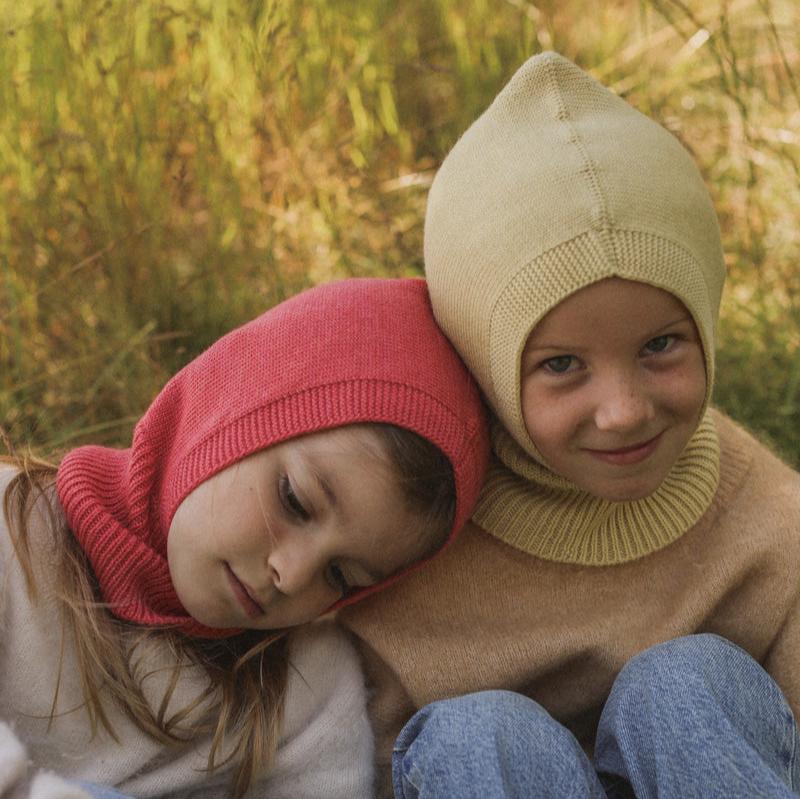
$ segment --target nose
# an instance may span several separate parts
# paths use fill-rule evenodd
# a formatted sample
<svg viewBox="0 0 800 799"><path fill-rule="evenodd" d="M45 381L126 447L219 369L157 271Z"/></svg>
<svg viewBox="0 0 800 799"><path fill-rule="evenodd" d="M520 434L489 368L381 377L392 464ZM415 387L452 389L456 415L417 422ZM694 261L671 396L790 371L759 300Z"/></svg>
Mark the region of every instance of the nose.
<svg viewBox="0 0 800 799"><path fill-rule="evenodd" d="M611 432L633 432L643 427L655 417L655 410L653 401L642 379L634 374L618 373L610 376L600 384L595 413L595 425L600 430Z"/></svg>
<svg viewBox="0 0 800 799"><path fill-rule="evenodd" d="M285 595L295 595L307 589L315 583L323 572L323 557L309 537L297 534L284 536L278 545L274 546L267 559L268 566L275 586Z"/></svg>

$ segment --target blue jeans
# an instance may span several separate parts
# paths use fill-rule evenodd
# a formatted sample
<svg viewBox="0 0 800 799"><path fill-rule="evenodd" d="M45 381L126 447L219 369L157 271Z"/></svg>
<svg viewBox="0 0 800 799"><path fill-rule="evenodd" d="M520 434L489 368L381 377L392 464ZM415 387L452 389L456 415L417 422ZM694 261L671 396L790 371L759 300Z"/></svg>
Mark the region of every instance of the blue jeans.
<svg viewBox="0 0 800 799"><path fill-rule="evenodd" d="M797 727L790 708L774 681L746 652L719 636L704 634L680 638L654 647L633 658L618 675L603 711L596 735L594 762L590 761L572 734L529 698L508 691L488 691L434 703L423 708L406 724L397 739L393 757L393 783L396 799L498 799L505 797L516 799L606 799L610 797L635 797L639 799L782 799L796 796L793 790L800 787L800 756L797 750Z"/></svg>

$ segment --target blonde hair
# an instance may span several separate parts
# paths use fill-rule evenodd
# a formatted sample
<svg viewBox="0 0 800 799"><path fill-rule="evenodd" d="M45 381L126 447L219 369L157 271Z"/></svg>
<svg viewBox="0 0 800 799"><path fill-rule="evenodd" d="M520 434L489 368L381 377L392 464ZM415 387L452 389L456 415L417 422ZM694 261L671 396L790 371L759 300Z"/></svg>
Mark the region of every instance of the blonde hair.
<svg viewBox="0 0 800 799"><path fill-rule="evenodd" d="M233 767L232 796L241 798L256 778L267 770L274 756L280 732L288 669L288 630L269 633L249 631L225 640L192 639L171 629L141 627L116 619L103 603L88 559L69 529L54 490L56 465L27 455L0 456L0 460L19 469L4 493L3 508L11 539L33 601L37 595L31 544L31 519L34 512L44 517L50 536L50 544L59 553L52 579L53 590L61 602L62 638L72 633L80 680L92 737L102 728L114 739L118 739L105 708L108 697L140 730L166 746L180 747L199 735L212 735L207 770L228 766ZM142 684L153 671L144 666L148 653L165 644L174 659L160 704L155 709L145 695ZM209 680L199 697L174 711L167 712L183 669L201 665ZM59 690L58 682L54 689L50 720L55 716Z"/></svg>
<svg viewBox="0 0 800 799"><path fill-rule="evenodd" d="M115 618L104 603L89 560L69 528L55 491L56 465L29 455L15 454L0 459L19 470L7 486L2 502L12 542L33 601L37 594L31 534L34 514L44 519L52 549L58 553L51 578L52 589L60 601L63 636L72 635L85 708L93 737L101 728L118 740L105 706L109 698L143 732L166 746L180 746L201 735L211 735L207 770L231 766L234 772L232 794L239 798L271 765L280 735L288 672L288 629L271 632L248 631L227 639L198 639L168 628L144 627ZM412 431L389 424L371 423L409 508L419 515L431 553L443 545L453 522L456 488L451 464L438 447ZM164 693L155 709L142 687L154 670L145 665L157 647L166 647L172 660ZM184 707L169 709L184 668L203 667L209 681L200 695ZM50 718L55 717L59 688L55 685ZM11 453L13 449L0 430L0 435Z"/></svg>

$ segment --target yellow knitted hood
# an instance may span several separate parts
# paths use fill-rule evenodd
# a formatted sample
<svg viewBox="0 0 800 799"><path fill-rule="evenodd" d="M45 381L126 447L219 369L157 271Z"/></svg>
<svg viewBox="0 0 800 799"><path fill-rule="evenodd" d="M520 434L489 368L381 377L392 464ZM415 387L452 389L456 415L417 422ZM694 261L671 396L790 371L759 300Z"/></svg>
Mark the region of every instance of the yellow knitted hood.
<svg viewBox="0 0 800 799"><path fill-rule="evenodd" d="M718 447L712 421L707 415L661 488L643 500L616 503L589 496L547 469L526 431L521 412L520 358L531 329L559 302L585 286L611 276L640 281L668 291L682 301L694 318L705 352L708 406L714 375L714 335L725 272L717 218L703 181L690 155L672 135L559 54L544 53L528 60L448 154L430 190L425 227L425 268L436 318L479 382L498 419L493 438L496 459L474 518L493 534L533 554L557 560L588 563L618 563L660 548L686 531L708 507L718 482Z"/></svg>

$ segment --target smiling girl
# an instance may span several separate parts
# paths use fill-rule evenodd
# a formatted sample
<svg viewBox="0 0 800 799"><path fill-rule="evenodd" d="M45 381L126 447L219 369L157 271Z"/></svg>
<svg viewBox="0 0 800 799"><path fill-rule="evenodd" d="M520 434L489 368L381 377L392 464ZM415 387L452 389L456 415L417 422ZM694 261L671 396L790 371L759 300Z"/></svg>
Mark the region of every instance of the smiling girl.
<svg viewBox="0 0 800 799"><path fill-rule="evenodd" d="M574 294L549 312L530 334L520 359L521 402L524 425L543 460L555 471L587 493L613 501L639 500L653 494L667 477L698 426L706 392L706 377L702 345L691 315L676 297L651 285L609 277Z"/></svg>
<svg viewBox="0 0 800 799"><path fill-rule="evenodd" d="M562 56L545 52L528 60L447 155L430 189L425 229L425 267L436 317L478 380L492 411L492 462L472 521L448 554L388 594L343 612L342 621L361 639L373 679L381 764L398 797L705 798L793 797L800 787L796 718L800 705L800 476L710 404L713 386L715 330L725 272L719 228L710 198L692 158L673 136Z"/></svg>
<svg viewBox="0 0 800 799"><path fill-rule="evenodd" d="M423 280L350 280L313 289L283 303L219 340L170 380L137 424L128 450L85 445L67 454L57 468L21 458L0 472L6 524L0 531L0 720L0 791L22 791L31 777L35 797L75 795L77 781L96 794L100 784L135 797L261 795L274 797L369 797L372 792L372 746L360 669L346 638L327 622L293 629L386 587L448 544L470 514L483 476L488 445L479 394L462 363L434 322ZM27 760L70 781L28 773Z"/></svg>

